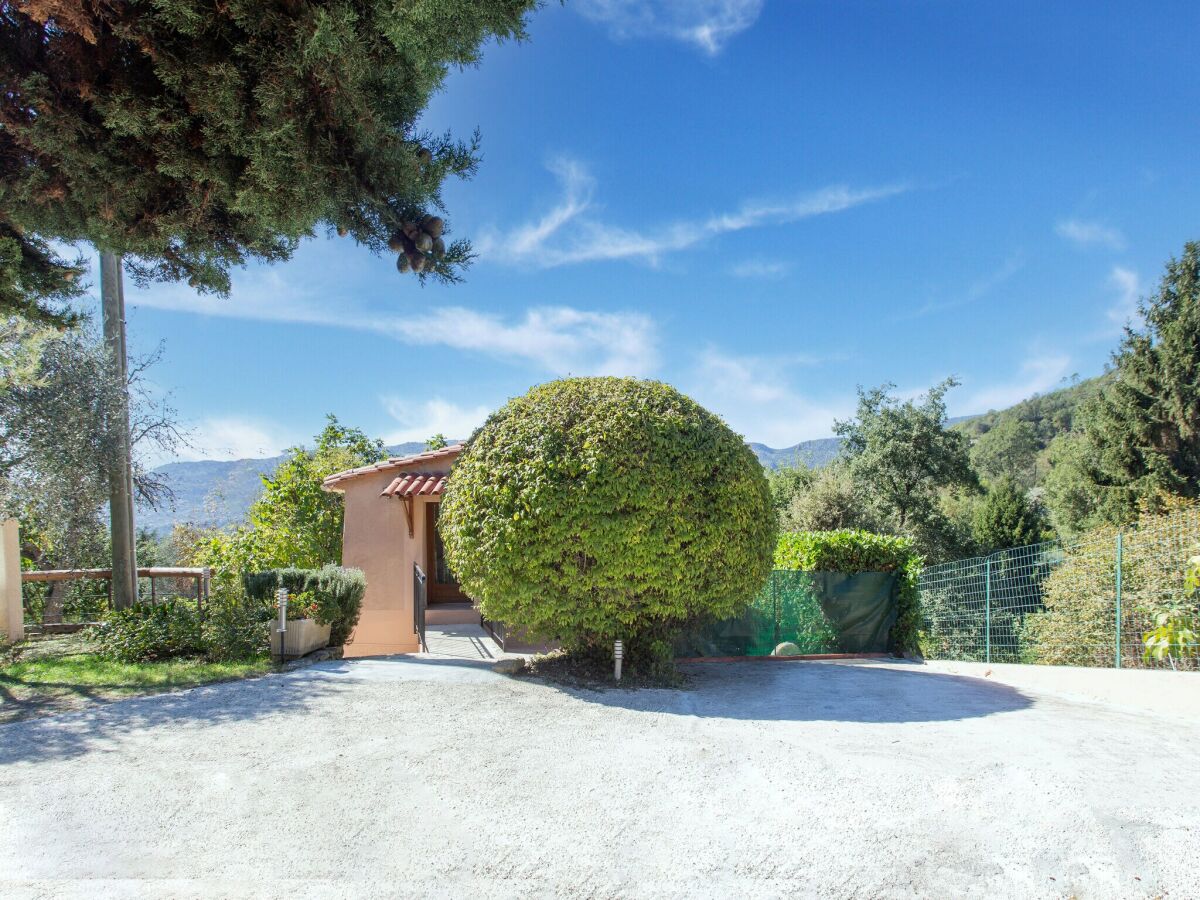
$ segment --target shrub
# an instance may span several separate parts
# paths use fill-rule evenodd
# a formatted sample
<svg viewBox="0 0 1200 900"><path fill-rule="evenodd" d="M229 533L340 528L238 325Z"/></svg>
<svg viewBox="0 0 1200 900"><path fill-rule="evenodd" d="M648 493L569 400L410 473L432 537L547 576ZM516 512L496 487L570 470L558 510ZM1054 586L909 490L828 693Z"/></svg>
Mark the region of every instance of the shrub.
<svg viewBox="0 0 1200 900"><path fill-rule="evenodd" d="M1110 666L1114 664L1116 633L1115 572L1117 527L1104 526L1088 531L1080 541L1063 548L1063 559L1050 572L1042 586L1042 608L1026 616L1020 632L1024 653L1028 662L1065 665ZM1145 636L1160 627L1157 619L1165 613L1200 619L1200 603L1188 594L1187 570L1189 553L1200 532L1200 502L1175 499L1162 501L1167 511L1155 514L1144 507L1134 528L1124 530L1122 561L1122 665L1136 666L1144 662ZM1162 626L1175 626L1170 614Z"/></svg>
<svg viewBox="0 0 1200 900"><path fill-rule="evenodd" d="M267 604L273 603L276 589L282 587L295 597L304 596L305 612L310 612L317 622L331 626L330 644L334 646L344 644L357 623L366 586L366 579L361 570L328 565L318 569L284 568L243 575L243 582L247 596Z"/></svg>
<svg viewBox="0 0 1200 900"><path fill-rule="evenodd" d="M779 536L774 557L774 564L777 569L842 572L850 574L860 572L898 572L898 618L890 633L893 650L900 652L917 652L921 617L918 581L924 560L916 553L911 539L856 530L843 529L833 531L787 532Z"/></svg>
<svg viewBox="0 0 1200 900"><path fill-rule="evenodd" d="M752 451L719 418L664 383L619 378L575 378L546 383L505 404L471 438L457 460L440 508L439 524L449 564L486 617L526 629L534 638L559 639L568 650L607 655L615 638L625 640L629 670L673 669L672 639L681 624L700 615L732 616L744 607L768 578L774 535L774 518L767 481Z"/></svg>
<svg viewBox="0 0 1200 900"><path fill-rule="evenodd" d="M183 601L171 601L154 605L137 603L129 608L111 611L103 622L91 630L100 654L125 663L147 662L200 654L205 650L200 619L193 605Z"/></svg>
<svg viewBox="0 0 1200 900"><path fill-rule="evenodd" d="M272 617L271 608L262 602L245 596L241 591L223 591L212 596L206 609L202 629L205 654L209 660L219 662L247 659L263 655L269 652L269 630Z"/></svg>

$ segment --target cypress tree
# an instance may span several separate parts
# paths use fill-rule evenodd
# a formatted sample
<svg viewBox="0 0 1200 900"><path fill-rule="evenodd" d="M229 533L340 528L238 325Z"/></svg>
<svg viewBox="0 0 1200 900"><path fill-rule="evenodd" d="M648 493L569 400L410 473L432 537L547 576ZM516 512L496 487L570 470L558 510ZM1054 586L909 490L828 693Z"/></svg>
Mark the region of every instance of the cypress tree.
<svg viewBox="0 0 1200 900"><path fill-rule="evenodd" d="M478 135L468 143L419 131L418 118L452 66L476 63L485 40L523 36L524 20L537 0L237 0L107 0L0 0L0 275L0 307L63 318L50 302L71 294L75 269L46 252L46 239L92 242L100 252L106 333L119 376L125 355L121 270L125 267L137 281L185 280L198 291L229 292L229 268L251 259L281 261L320 226L378 250L396 251L399 271L454 282L472 257L468 241L446 242L440 190L446 177L472 175L478 161ZM114 603L127 606L136 596L134 533L127 450L110 471ZM111 426L128 448L128 426L120 416Z"/></svg>
<svg viewBox="0 0 1200 900"><path fill-rule="evenodd" d="M470 176L477 164L477 138L464 142L420 131L417 119L451 67L475 63L486 39L523 36L524 19L536 0L386 0L163 0L156 2L0 1L0 234L30 256L41 238L88 242L119 255L136 281L185 280L200 291L228 292L229 268L251 259L271 261L289 258L300 239L322 226L375 249L411 250L404 228L425 221L441 240L440 188L447 175ZM467 241L442 242L417 275L455 281L472 255Z"/></svg>

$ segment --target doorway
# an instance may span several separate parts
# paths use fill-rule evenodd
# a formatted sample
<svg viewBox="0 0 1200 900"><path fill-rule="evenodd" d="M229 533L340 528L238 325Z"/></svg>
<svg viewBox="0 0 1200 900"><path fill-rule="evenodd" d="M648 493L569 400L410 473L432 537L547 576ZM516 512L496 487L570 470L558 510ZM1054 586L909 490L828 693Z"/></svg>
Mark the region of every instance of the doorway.
<svg viewBox="0 0 1200 900"><path fill-rule="evenodd" d="M426 537L428 584L428 600L430 604L445 603L470 602L469 598L462 592L458 582L446 563L444 547L437 526L440 503L428 503L426 507Z"/></svg>

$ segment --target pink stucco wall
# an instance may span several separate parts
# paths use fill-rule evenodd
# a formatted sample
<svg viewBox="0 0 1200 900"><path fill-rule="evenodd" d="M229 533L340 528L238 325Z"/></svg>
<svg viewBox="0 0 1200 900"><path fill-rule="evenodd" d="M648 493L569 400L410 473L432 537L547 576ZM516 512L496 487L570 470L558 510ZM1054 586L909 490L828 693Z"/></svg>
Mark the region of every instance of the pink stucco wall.
<svg viewBox="0 0 1200 900"><path fill-rule="evenodd" d="M433 464L416 462L410 465L362 475L337 485L345 495L345 520L343 542L343 565L362 569L366 577L367 587L359 622L345 648L346 657L366 656L419 651L419 643L413 627L413 562L426 569L426 513L431 500L421 497L414 498L414 534L410 537L402 499L380 497L381 492L404 471L449 472L448 460Z"/></svg>

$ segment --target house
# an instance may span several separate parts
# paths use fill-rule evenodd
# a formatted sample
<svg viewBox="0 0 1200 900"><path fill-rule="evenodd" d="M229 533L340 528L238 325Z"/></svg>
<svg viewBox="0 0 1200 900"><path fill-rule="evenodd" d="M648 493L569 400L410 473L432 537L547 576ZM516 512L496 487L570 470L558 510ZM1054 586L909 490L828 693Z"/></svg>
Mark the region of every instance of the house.
<svg viewBox="0 0 1200 900"><path fill-rule="evenodd" d="M414 612L416 571L424 575L430 624L480 623L480 618L445 563L443 548L436 527L439 505L452 464L463 448L460 444L388 460L335 474L323 480L324 489L345 494L343 565L363 570L367 584L359 623L345 649L346 656L367 656L420 651Z"/></svg>

